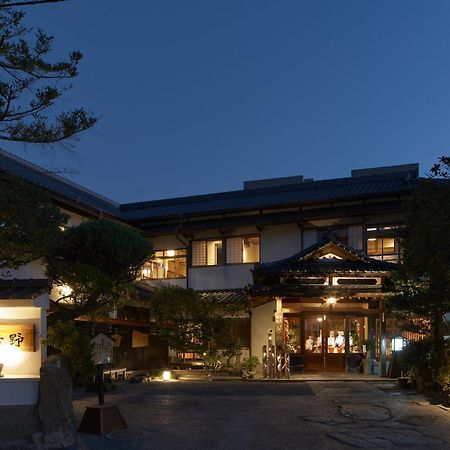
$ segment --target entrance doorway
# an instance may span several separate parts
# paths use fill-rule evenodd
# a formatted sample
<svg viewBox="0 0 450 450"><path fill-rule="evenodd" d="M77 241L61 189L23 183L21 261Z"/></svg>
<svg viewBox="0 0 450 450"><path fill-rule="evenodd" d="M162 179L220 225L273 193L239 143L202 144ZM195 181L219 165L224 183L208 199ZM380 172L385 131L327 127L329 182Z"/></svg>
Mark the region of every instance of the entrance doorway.
<svg viewBox="0 0 450 450"><path fill-rule="evenodd" d="M346 358L351 353L361 353L363 350L363 343L367 336L367 317L361 316L330 314L325 315L321 314L309 314L311 313L300 316L287 318L289 323L289 328L295 327L298 331L297 351L303 354L305 371L315 372L319 371L334 372L342 372L346 370Z"/></svg>

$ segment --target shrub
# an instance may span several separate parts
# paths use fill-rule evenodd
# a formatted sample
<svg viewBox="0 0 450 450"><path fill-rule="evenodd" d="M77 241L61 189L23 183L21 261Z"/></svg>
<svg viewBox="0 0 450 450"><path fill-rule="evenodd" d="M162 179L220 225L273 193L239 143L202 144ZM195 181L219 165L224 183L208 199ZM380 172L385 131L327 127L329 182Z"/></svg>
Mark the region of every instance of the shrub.
<svg viewBox="0 0 450 450"><path fill-rule="evenodd" d="M409 370L409 374L415 384L420 391L427 392L433 391L442 392L450 390L450 368L449 345L443 341L436 341L430 338L418 341L410 342L401 353L400 358L400 364Z"/></svg>
<svg viewBox="0 0 450 450"><path fill-rule="evenodd" d="M255 356L248 356L250 357L243 359L241 367L243 372L245 373L249 373L253 371L259 363L259 359Z"/></svg>
<svg viewBox="0 0 450 450"><path fill-rule="evenodd" d="M50 347L50 353L60 353L63 358L67 360L72 380L76 385L85 386L89 385L95 377L95 367L92 357L92 345L88 336L80 332L72 322L66 322L58 321L48 329L48 338L42 343Z"/></svg>

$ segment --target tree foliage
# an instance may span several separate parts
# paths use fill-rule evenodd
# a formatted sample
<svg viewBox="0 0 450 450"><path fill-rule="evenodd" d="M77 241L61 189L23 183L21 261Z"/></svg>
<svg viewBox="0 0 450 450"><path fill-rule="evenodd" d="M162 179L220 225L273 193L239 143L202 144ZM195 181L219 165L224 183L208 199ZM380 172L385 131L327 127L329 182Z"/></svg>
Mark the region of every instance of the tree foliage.
<svg viewBox="0 0 450 450"><path fill-rule="evenodd" d="M97 121L83 107L65 111L55 109L55 103L71 87L70 83L78 74L78 67L83 55L78 51L71 52L66 60L51 61L48 56L51 54L54 37L48 35L41 29L34 30L24 25L25 12L12 8L9 1L0 0L0 140L44 144L58 143L75 136L80 132L91 128Z"/></svg>
<svg viewBox="0 0 450 450"><path fill-rule="evenodd" d="M67 217L58 208L54 206L44 192L26 184L16 177L1 174L0 179L0 269L15 269L32 261L45 256L57 246L61 237L61 231L60 227L66 223Z"/></svg>
<svg viewBox="0 0 450 450"><path fill-rule="evenodd" d="M435 163L431 169L431 176L434 178L450 178L450 157L446 156L441 156L436 164Z"/></svg>
<svg viewBox="0 0 450 450"><path fill-rule="evenodd" d="M87 385L92 382L95 374L95 368L92 355L93 351L93 347L87 334L83 333L75 326L73 322L67 322L57 321L53 326L48 329L48 335L46 340L44 340L44 344L50 347L50 351L53 350L61 354L62 357L68 361L70 374L74 383L78 385Z"/></svg>
<svg viewBox="0 0 450 450"><path fill-rule="evenodd" d="M420 317L430 320L433 337L437 340L442 340L442 327L443 315L450 310L450 186L447 180L429 179L423 181L420 187L414 192L409 201L405 213L405 225L402 235L402 257L400 266L394 277L397 293L392 299L393 306L398 310L407 312L411 316ZM444 169L441 164L439 171Z"/></svg>
<svg viewBox="0 0 450 450"><path fill-rule="evenodd" d="M236 304L223 304L214 296L203 297L193 290L174 286L164 286L156 289L150 301L150 310L155 320L159 335L168 342L168 345L179 353L192 352L200 353L214 351L218 341L224 341L228 340L230 318L244 311L246 305Z"/></svg>
<svg viewBox="0 0 450 450"><path fill-rule="evenodd" d="M152 252L152 245L136 231L129 227L103 219L86 222L66 230L59 245L52 254L46 257L47 273L50 279L57 285L66 285L71 288L71 292L57 300L61 310L61 314L54 317L63 316L65 319L94 312L102 308L113 308L121 298L128 295L137 276L139 269Z"/></svg>

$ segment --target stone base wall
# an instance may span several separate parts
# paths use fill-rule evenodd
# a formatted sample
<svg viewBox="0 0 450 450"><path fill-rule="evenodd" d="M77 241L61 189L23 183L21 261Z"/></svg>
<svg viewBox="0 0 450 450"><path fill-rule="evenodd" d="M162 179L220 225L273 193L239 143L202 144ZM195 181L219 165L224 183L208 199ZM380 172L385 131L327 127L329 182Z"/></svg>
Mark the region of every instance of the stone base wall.
<svg viewBox="0 0 450 450"><path fill-rule="evenodd" d="M3 441L10 441L22 439L30 436L40 431L40 423L38 415L37 405L28 405L6 406L0 405L0 443Z"/></svg>

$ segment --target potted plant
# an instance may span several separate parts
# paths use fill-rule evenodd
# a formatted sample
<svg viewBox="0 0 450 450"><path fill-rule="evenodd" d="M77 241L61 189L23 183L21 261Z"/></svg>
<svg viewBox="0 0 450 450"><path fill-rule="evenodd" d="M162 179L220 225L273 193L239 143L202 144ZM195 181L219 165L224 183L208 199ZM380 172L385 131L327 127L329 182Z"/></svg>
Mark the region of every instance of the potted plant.
<svg viewBox="0 0 450 450"><path fill-rule="evenodd" d="M242 372L242 377L244 380L251 379L254 377L254 371L256 367L259 363L259 359L255 356L248 356L250 357L244 359L242 362L241 366Z"/></svg>

